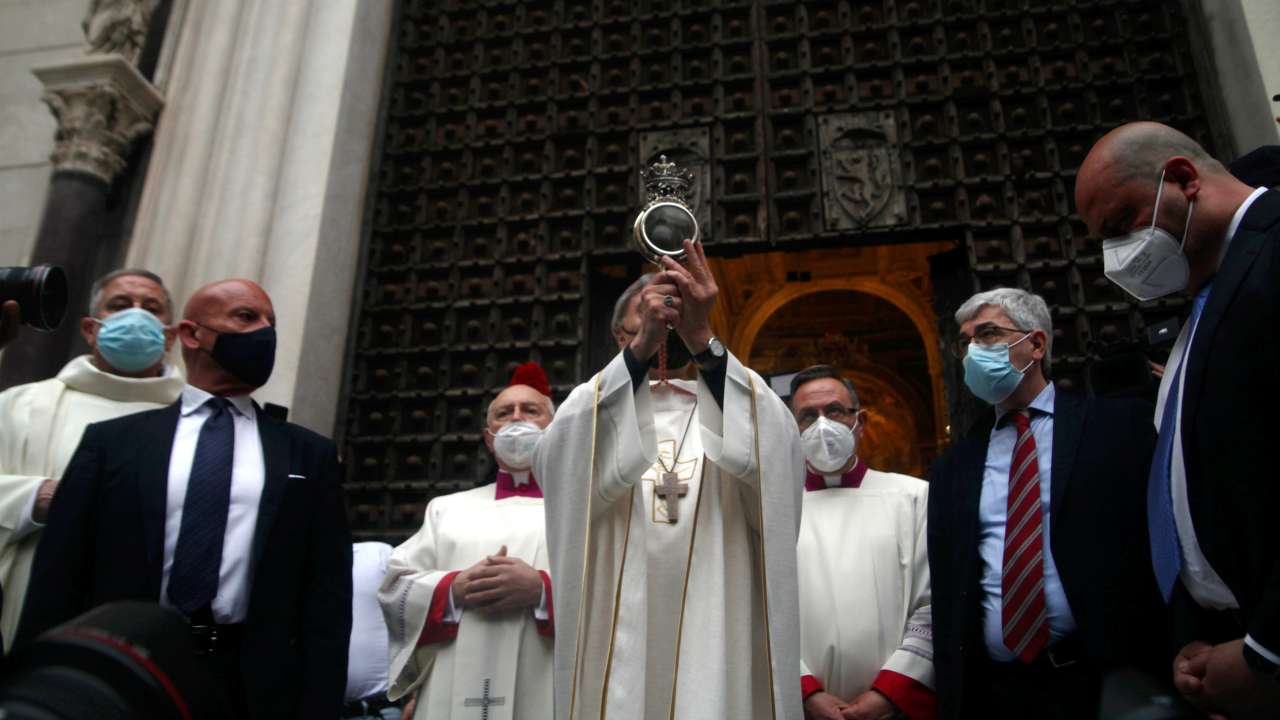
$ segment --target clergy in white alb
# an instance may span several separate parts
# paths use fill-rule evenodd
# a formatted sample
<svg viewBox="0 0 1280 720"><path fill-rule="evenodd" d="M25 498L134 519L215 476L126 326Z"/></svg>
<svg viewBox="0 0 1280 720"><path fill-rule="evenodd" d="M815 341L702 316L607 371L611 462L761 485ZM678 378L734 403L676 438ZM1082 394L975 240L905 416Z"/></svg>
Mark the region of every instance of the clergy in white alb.
<svg viewBox="0 0 1280 720"><path fill-rule="evenodd" d="M160 279L147 271L131 269L109 273L92 286L89 314L80 321L80 332L93 353L73 359L52 379L16 386L0 393L0 585L3 589L3 608L0 612L0 630L7 651L17 631L41 526L58 483L88 424L168 405L177 399L185 383L180 371L163 360L175 337L168 327L172 320L172 302Z"/></svg>
<svg viewBox="0 0 1280 720"><path fill-rule="evenodd" d="M559 719L658 720L801 718L795 553L802 462L795 425L785 405L758 375L742 366L711 334L706 320L717 290L699 247L687 245L689 269L668 262L666 271L638 280L617 302L612 323L621 351L598 375L571 392L538 448L534 471L546 478L548 538L557 597L556 714ZM664 382L646 373L664 339L671 373L684 376ZM697 351L696 377L686 347Z"/></svg>
<svg viewBox="0 0 1280 720"><path fill-rule="evenodd" d="M553 606L544 528L543 498L538 475L531 472L533 451L553 412L545 373L533 363L518 368L511 385L494 399L487 412L485 443L498 464L494 483L430 500L421 530L392 553L379 595L390 638L390 699L417 695L415 718L435 720L482 718L490 720L549 720L552 716Z"/></svg>
<svg viewBox="0 0 1280 720"><path fill-rule="evenodd" d="M801 616L802 690L808 715L818 720L872 720L901 717L911 720L932 720L937 714L933 667L930 592L926 535L927 483L917 478L870 469L856 454L866 418L852 383L831 366L818 365L799 372L791 381L791 400L805 455L803 514L797 547Z"/></svg>

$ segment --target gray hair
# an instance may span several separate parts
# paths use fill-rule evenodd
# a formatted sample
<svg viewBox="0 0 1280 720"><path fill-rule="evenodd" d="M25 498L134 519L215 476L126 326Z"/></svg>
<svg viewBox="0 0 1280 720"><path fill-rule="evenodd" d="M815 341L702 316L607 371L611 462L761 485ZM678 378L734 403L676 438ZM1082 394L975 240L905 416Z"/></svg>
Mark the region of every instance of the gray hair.
<svg viewBox="0 0 1280 720"><path fill-rule="evenodd" d="M1043 371L1048 374L1051 363L1051 350L1053 338L1052 318L1047 304L1041 296L1017 288L999 288L975 294L965 301L955 313L955 321L959 326L973 319L983 307L992 306L1000 308L1018 330L1025 332L1041 330L1046 336L1044 357L1041 364Z"/></svg>
<svg viewBox="0 0 1280 720"><path fill-rule="evenodd" d="M103 301L103 292L106 286L115 280L124 277L140 277L152 281L162 289L164 295L166 307L171 319L176 318L176 312L171 293L159 276L148 270L137 268L126 268L110 272L96 280L91 287L88 308L88 316L95 317Z"/></svg>
<svg viewBox="0 0 1280 720"><path fill-rule="evenodd" d="M652 279L656 273L649 272L642 275L630 284L619 297L614 305L610 329L615 333L622 328L623 320L631 301Z"/></svg>

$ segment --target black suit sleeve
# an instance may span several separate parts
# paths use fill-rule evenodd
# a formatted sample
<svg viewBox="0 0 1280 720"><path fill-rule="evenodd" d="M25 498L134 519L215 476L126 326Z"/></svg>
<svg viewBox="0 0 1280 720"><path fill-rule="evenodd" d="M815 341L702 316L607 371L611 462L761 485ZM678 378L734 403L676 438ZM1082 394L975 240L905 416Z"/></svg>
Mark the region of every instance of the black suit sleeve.
<svg viewBox="0 0 1280 720"><path fill-rule="evenodd" d="M314 492L318 493L314 516L309 528L308 555L302 598L304 605L301 612L302 632L303 684L299 718L335 717L341 714L347 677L347 662L352 619L352 553L350 536L340 482L341 475L335 448L327 442L321 449L320 470Z"/></svg>
<svg viewBox="0 0 1280 720"><path fill-rule="evenodd" d="M99 426L90 424L86 429L77 448L64 473L50 507L48 518L35 554L24 608L15 640L15 648L27 645L42 633L81 614L85 609L92 568L92 540L97 519L96 509L105 445Z"/></svg>

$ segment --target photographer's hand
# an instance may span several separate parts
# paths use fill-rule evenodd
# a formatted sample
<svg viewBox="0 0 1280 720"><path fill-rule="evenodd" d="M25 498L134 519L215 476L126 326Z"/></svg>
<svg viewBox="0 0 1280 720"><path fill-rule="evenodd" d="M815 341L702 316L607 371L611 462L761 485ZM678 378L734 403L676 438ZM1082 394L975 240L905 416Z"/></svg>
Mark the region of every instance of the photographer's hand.
<svg viewBox="0 0 1280 720"><path fill-rule="evenodd" d="M17 301L11 300L5 302L0 310L0 349L17 337L21 321L20 307Z"/></svg>

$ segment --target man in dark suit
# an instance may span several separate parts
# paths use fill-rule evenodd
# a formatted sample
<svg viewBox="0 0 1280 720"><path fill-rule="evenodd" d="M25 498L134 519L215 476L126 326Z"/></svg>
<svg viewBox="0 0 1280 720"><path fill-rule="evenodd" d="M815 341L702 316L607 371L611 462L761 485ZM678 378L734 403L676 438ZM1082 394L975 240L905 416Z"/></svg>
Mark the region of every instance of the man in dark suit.
<svg viewBox="0 0 1280 720"><path fill-rule="evenodd" d="M1143 508L1145 479L1155 437L1148 406L1134 401L1085 398L1059 389L1048 379L1053 321L1043 299L1024 290L1003 288L972 296L955 314L961 332L953 350L964 361L966 386L995 409L934 464L927 508L937 694L940 718L1077 719L1097 716L1101 675L1119 664L1154 666L1163 647L1157 622L1158 598L1142 543L1146 536Z"/></svg>
<svg viewBox="0 0 1280 720"><path fill-rule="evenodd" d="M341 716L351 618L351 552L335 448L330 440L267 415L248 396L269 379L275 356L274 310L264 290L247 280L227 280L202 288L188 301L179 331L189 382L175 405L89 426L64 475L35 558L27 604L19 630L19 644L98 605L119 600L148 600L175 608L191 621L193 635L209 671L226 685L237 716L331 718Z"/></svg>
<svg viewBox="0 0 1280 720"><path fill-rule="evenodd" d="M1280 375L1276 368L1278 344L1275 329L1280 316L1280 193L1242 183L1192 139L1173 128L1150 122L1128 124L1110 132L1093 147L1078 173L1076 201L1092 234L1102 237L1107 277L1142 300L1183 292L1193 298L1191 313L1173 349L1163 377L1155 418L1160 436L1148 480L1147 506L1151 560L1161 592L1173 604L1179 652L1173 663L1173 681L1189 700L1206 710L1235 717L1280 717L1280 555L1276 529L1280 490L1275 473L1275 443L1280 434Z"/></svg>

